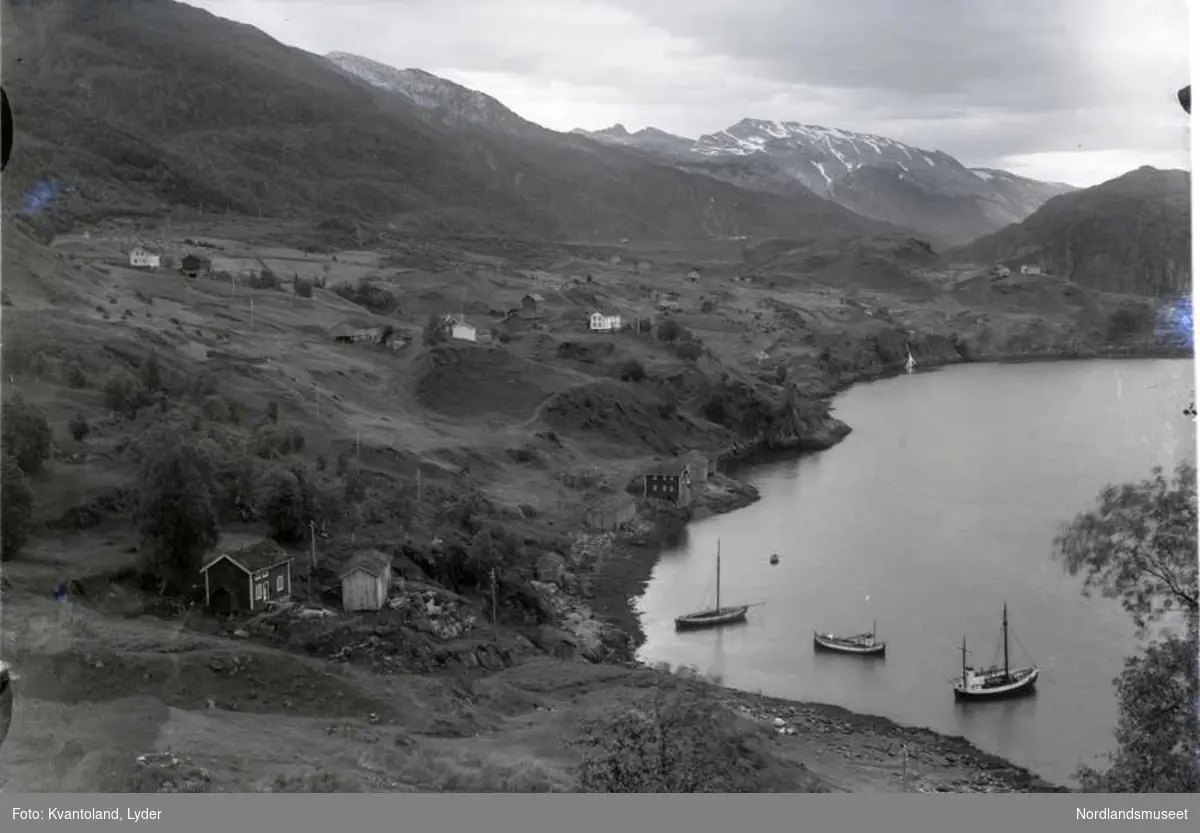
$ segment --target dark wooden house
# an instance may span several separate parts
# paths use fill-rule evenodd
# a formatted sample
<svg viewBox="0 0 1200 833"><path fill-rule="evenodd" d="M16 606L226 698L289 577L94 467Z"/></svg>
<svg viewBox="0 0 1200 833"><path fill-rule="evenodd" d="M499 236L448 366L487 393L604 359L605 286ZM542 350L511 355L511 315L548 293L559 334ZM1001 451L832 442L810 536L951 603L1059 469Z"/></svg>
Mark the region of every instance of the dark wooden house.
<svg viewBox="0 0 1200 833"><path fill-rule="evenodd" d="M194 278L205 272L209 269L210 265L206 259L192 254L188 254L180 261L180 270L185 276Z"/></svg>
<svg viewBox="0 0 1200 833"><path fill-rule="evenodd" d="M220 614L251 612L263 609L268 603L289 599L292 592L291 557L275 542L266 538L232 537L223 538L205 558L201 571L204 576L207 607L213 612Z"/></svg>
<svg viewBox="0 0 1200 833"><path fill-rule="evenodd" d="M686 461L672 461L644 475L644 497L649 501L674 506L688 506L691 501L691 474Z"/></svg>

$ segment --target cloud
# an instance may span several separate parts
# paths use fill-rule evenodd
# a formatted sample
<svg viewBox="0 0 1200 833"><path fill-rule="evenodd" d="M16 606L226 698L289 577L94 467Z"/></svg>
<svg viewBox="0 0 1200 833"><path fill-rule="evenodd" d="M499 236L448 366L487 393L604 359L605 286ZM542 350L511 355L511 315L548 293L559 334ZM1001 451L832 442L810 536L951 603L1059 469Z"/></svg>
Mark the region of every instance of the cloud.
<svg viewBox="0 0 1200 833"><path fill-rule="evenodd" d="M525 117L554 129L598 128L620 121L632 129L651 125L690 137L719 130L747 117L800 121L886 135L922 147L944 150L968 164L1002 167L1005 159L1041 169L1062 165L1058 179L1099 176L1118 160L1186 167L1185 117L1173 95L1189 78L1188 8L1184 0L704 0L435 0L191 0L195 6L257 26L282 41L318 53L348 51L399 67L418 67L490 94Z"/></svg>

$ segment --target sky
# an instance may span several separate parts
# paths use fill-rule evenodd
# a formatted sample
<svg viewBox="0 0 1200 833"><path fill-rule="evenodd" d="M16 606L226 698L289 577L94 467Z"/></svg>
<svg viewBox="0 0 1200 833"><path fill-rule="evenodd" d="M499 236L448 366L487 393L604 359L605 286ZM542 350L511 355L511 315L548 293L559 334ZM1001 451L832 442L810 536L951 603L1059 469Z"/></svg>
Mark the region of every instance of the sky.
<svg viewBox="0 0 1200 833"><path fill-rule="evenodd" d="M214 14L256 26L282 42L319 54L343 50L399 68L419 68L491 95L525 118L555 130L598 129L620 123L633 131L649 125L690 138L724 129L745 118L795 121L879 134L926 149L943 150L970 166L1002 168L1032 178L1087 187L1143 165L1191 169L1187 118L1174 95L1189 80L1189 0L337 0L187 0Z"/></svg>

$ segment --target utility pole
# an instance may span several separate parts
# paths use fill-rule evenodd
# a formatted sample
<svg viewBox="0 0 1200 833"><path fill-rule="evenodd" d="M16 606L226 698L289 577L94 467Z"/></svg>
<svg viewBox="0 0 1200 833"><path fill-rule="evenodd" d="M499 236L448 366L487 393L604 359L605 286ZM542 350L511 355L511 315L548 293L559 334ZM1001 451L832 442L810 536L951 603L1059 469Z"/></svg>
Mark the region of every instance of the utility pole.
<svg viewBox="0 0 1200 833"><path fill-rule="evenodd" d="M315 541L315 521L310 520L309 524L310 528L310 568L308 586L309 603L312 603L313 589L313 585L315 577L316 562Z"/></svg>
<svg viewBox="0 0 1200 833"><path fill-rule="evenodd" d="M491 567L491 584L492 606L492 615L493 635L495 638L497 631L497 624L498 620L497 609L497 597L496 574L495 567Z"/></svg>

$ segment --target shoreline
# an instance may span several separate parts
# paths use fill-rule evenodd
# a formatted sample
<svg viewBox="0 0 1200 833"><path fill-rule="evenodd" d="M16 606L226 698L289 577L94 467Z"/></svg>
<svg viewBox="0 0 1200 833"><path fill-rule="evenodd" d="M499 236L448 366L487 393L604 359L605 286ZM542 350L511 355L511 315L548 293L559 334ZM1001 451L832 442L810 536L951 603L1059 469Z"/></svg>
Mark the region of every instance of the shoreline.
<svg viewBox="0 0 1200 833"><path fill-rule="evenodd" d="M627 663L645 666L635 655L646 640L635 602L643 596L665 547L673 535L687 535L687 526L695 521L736 511L761 499L757 489L735 477L734 471L773 459L794 459L832 447L853 431L847 424L844 431L834 431L834 441L808 444L801 437L794 448L769 447L762 443L733 450L718 457L728 468L710 473L710 484L721 490L717 496L705 493L680 529L665 529L659 524L650 533L632 537L619 534L591 570L592 587L585 601L592 610L622 632L628 639ZM927 727L903 725L886 717L855 712L835 704L794 700L718 685L723 700L745 711L766 712L775 719L803 715L810 721L835 723L861 734L899 736L931 753L948 753L948 760L964 760L975 769L990 772L1015 790L1025 792L1073 792L1071 788L1050 781L1006 759L983 751L964 737L945 735ZM1001 356L953 361L930 360L923 366L931 369L960 364L1014 364L1101 359L1194 359L1194 349L1170 347L1155 349L1109 349L1087 354ZM903 369L880 368L877 372L864 372L829 380L829 399L855 386L903 374Z"/></svg>

